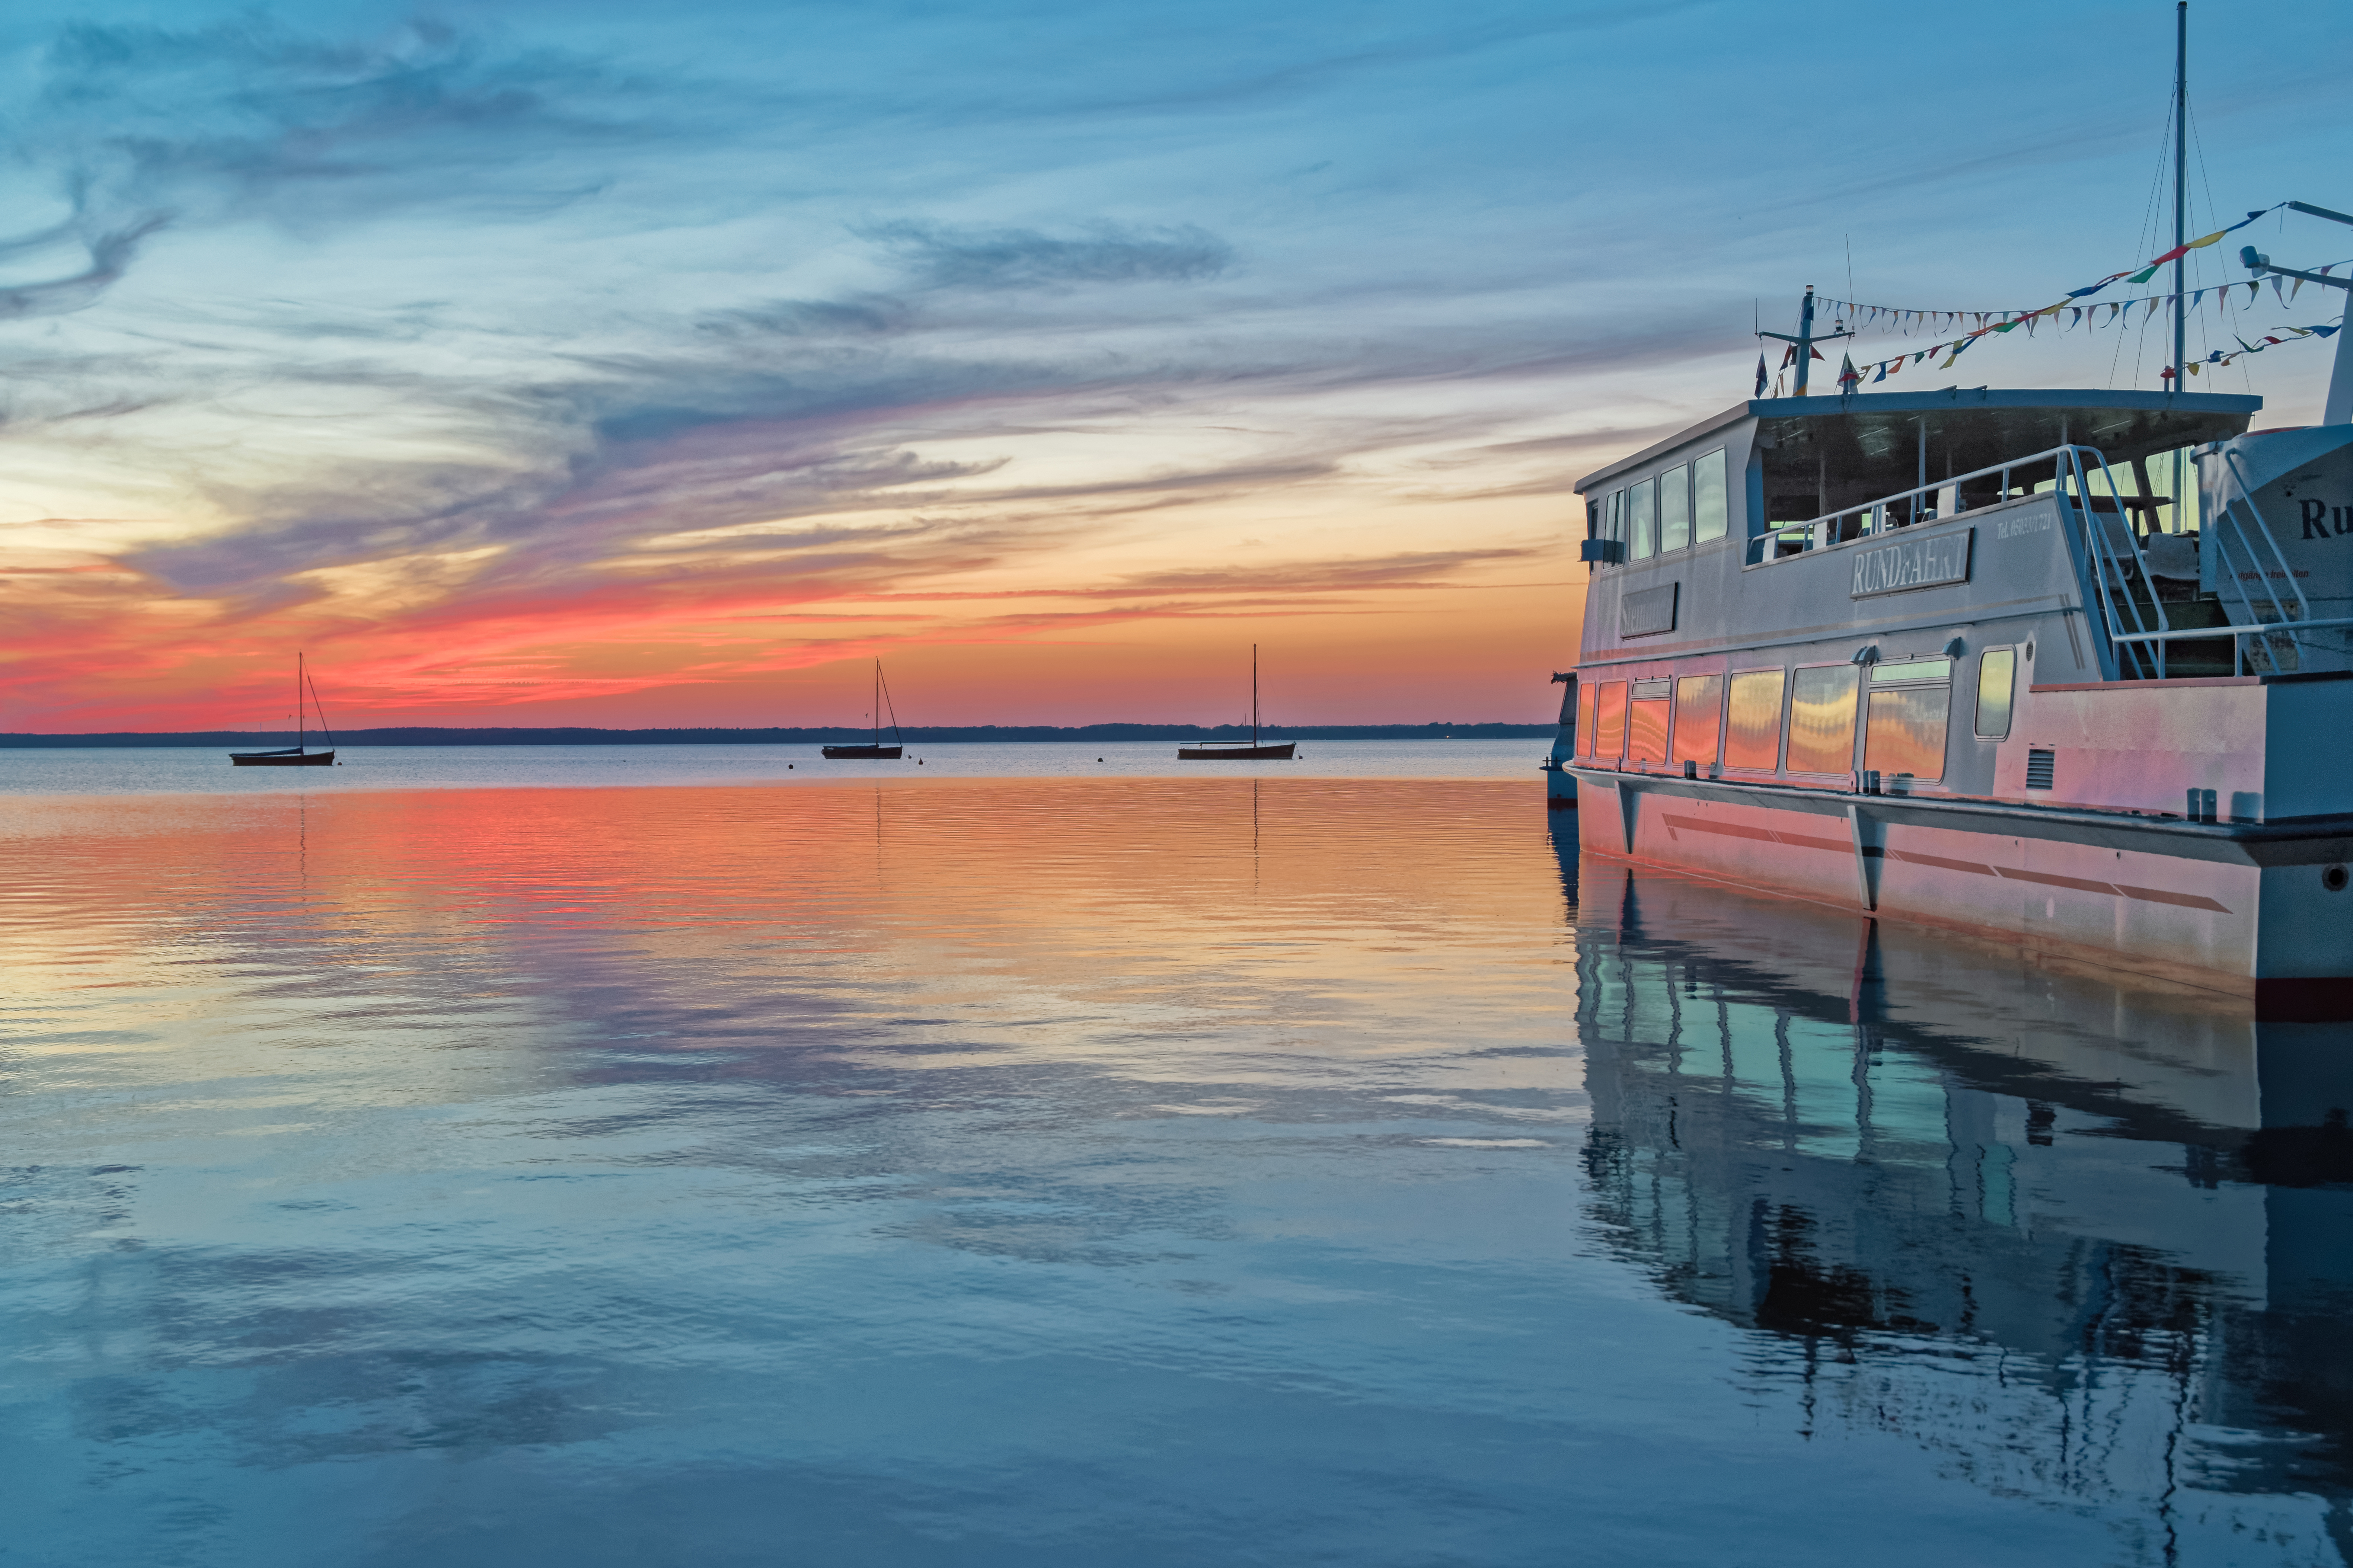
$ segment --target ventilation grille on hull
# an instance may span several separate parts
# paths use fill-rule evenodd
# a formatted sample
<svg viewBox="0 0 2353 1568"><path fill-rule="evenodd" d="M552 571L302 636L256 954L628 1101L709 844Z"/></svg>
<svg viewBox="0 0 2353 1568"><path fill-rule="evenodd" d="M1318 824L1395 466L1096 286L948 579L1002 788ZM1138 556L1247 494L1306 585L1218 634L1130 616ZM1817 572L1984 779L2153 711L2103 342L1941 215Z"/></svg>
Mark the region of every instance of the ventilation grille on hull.
<svg viewBox="0 0 2353 1568"><path fill-rule="evenodd" d="M2054 787L2055 756L2053 750L2031 749L2028 753L2025 787L2030 790L2050 791Z"/></svg>

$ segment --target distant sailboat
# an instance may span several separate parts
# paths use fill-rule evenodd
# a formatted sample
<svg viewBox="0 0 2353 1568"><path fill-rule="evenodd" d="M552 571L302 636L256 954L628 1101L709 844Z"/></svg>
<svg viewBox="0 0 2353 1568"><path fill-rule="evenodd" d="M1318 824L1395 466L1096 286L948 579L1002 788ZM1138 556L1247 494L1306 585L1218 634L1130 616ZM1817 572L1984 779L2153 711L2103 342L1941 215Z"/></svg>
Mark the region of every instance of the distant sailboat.
<svg viewBox="0 0 2353 1568"><path fill-rule="evenodd" d="M874 662L874 691L871 716L874 721L873 741L868 744L827 745L822 747L823 757L834 760L897 760L902 757L903 744L878 658ZM890 705L894 743L885 746L880 742L881 714Z"/></svg>
<svg viewBox="0 0 2353 1568"><path fill-rule="evenodd" d="M291 748L249 752L232 752L228 755L234 766L325 766L336 763L332 740L316 697L315 689L308 678L301 653L298 652L297 693L297 744ZM306 692L311 708L317 710L330 749L314 752L304 750L304 703Z"/></svg>
<svg viewBox="0 0 2353 1568"><path fill-rule="evenodd" d="M1179 746L1177 760L1289 760L1293 757L1296 742L1263 743L1260 742L1257 645L1252 645L1251 693L1252 697L1251 738L1249 742L1206 742L1191 746Z"/></svg>

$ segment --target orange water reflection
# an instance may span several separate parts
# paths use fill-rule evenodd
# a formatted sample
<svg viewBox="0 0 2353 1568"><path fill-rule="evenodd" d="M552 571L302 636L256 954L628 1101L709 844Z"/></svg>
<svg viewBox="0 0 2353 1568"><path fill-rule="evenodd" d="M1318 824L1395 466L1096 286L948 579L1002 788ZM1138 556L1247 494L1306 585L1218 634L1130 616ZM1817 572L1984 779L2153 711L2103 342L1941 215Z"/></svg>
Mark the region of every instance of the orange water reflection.
<svg viewBox="0 0 2353 1568"><path fill-rule="evenodd" d="M838 1056L885 1050L894 1062L1071 1056L1112 1062L1124 1074L1259 1079L1265 1051L1362 1063L1478 1047L1492 1065L1440 1074L1454 1084L1516 1082L1530 1072L1494 1047L1563 1040L1571 1003L1561 889L1527 785L1472 783L1231 780L943 784L919 792L864 786L470 791L300 798L138 797L24 803L8 847L21 973L56 1005L91 1005L79 987L171 994L199 964L212 982L272 1003L233 1026L254 1043L297 1045L438 1028L454 1043L522 1022L545 1040L634 1039L668 1050L822 1040Z"/></svg>

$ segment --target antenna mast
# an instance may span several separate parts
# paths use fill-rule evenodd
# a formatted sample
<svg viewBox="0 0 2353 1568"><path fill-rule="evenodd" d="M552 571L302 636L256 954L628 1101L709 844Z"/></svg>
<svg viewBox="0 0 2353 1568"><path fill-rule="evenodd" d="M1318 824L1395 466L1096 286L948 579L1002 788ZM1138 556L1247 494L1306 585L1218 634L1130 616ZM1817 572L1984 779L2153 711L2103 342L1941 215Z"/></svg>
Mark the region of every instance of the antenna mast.
<svg viewBox="0 0 2353 1568"><path fill-rule="evenodd" d="M1808 396L1808 381L1812 345L1854 336L1852 331L1841 331L1820 336L1813 335L1815 298L1813 286L1809 283L1801 301L1799 334L1791 335L1760 331L1756 335L1787 342L1795 346L1797 373L1794 386L1794 396Z"/></svg>

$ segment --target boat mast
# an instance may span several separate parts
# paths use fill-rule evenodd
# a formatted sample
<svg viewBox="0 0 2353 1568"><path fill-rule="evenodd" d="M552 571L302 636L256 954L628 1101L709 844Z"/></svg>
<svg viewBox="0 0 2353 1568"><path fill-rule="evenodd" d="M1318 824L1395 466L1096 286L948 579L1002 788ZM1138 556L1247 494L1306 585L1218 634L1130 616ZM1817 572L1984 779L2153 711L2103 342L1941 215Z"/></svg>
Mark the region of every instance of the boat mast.
<svg viewBox="0 0 2353 1568"><path fill-rule="evenodd" d="M1809 284L1801 301L1799 333L1795 335L1759 331L1756 335L1794 344L1797 370L1793 395L1800 397L1808 395L1809 373L1813 344L1854 336L1852 331L1841 331L1818 337L1813 334L1815 296L1812 285Z"/></svg>
<svg viewBox="0 0 2353 1568"><path fill-rule="evenodd" d="M301 753L304 743L302 706L304 673L303 654L298 650L297 705L298 733L297 754Z"/></svg>
<svg viewBox="0 0 2353 1568"><path fill-rule="evenodd" d="M2177 0L2177 67L2174 110L2175 132L2174 249L2179 250L2186 244L2186 67L2188 0ZM2178 254L2173 262L2173 354L2165 381L2170 390L2182 391L2186 339L2185 257ZM2182 515L2178 502L2180 458L2176 457L2176 521Z"/></svg>
<svg viewBox="0 0 2353 1568"><path fill-rule="evenodd" d="M1259 744L1259 705L1257 664L1258 644L1252 646L1252 733L1251 743L1254 748Z"/></svg>

